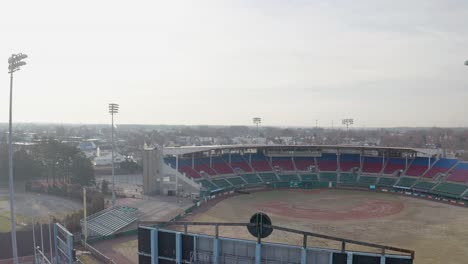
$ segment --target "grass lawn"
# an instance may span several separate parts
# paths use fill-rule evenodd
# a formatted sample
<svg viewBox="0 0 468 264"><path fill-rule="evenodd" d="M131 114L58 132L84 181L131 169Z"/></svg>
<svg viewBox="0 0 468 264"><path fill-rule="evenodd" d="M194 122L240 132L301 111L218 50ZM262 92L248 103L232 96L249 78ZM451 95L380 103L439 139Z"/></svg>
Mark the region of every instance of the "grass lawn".
<svg viewBox="0 0 468 264"><path fill-rule="evenodd" d="M0 232L7 232L11 230L11 224L10 213L8 212L0 212ZM25 223L29 223L31 221L22 215L16 214L16 217L17 229L20 230L23 228Z"/></svg>

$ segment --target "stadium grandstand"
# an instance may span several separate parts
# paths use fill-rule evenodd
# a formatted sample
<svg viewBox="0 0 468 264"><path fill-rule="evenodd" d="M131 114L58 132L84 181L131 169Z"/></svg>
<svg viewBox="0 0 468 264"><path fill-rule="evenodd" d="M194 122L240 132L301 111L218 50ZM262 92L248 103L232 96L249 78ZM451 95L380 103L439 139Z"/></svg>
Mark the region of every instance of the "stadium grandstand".
<svg viewBox="0 0 468 264"><path fill-rule="evenodd" d="M273 184L277 186L287 186L298 183L313 186L329 186L334 187L347 186L381 188L389 188L393 190L409 190L442 199L456 199L462 201L468 200L468 162L461 161L451 158L442 157L420 149L385 147L333 146L246 145L238 145L228 146L193 146L164 148L164 164L178 173L180 177L186 177L200 185L205 192L212 193L222 190L239 188L265 184Z"/></svg>

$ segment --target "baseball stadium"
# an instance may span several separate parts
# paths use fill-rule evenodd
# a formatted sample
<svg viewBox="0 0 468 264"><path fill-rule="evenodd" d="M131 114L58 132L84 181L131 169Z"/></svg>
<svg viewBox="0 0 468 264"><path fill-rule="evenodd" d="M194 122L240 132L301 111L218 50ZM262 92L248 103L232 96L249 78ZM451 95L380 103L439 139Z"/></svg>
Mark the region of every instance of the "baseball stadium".
<svg viewBox="0 0 468 264"><path fill-rule="evenodd" d="M329 146L234 145L228 146L147 147L144 151L143 192L145 196L154 197L153 204L160 203L161 197L185 197L194 202L162 209L169 215L147 219L136 214L129 223L135 220L138 230L123 231L123 225L111 232L103 233L96 221L109 223L109 216L101 213L88 219L88 225L91 244L116 262L143 263L381 263L463 263L467 257L468 217L468 163L423 149L379 147ZM253 214L260 212L268 216L271 221L260 226L249 220ZM255 237L248 228L269 228L269 236Z"/></svg>

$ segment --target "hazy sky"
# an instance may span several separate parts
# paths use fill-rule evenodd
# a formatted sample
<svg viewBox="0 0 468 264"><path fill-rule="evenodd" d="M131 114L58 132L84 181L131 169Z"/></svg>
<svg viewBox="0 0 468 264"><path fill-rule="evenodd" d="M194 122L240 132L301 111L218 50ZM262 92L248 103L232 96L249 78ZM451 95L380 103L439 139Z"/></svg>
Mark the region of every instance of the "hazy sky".
<svg viewBox="0 0 468 264"><path fill-rule="evenodd" d="M90 123L108 123L107 102L120 103L121 109L116 119L118 123L250 125L252 116L262 116L264 125L314 126L317 118L319 126L330 126L345 117L355 117L357 126L468 126L468 67L462 65L468 58L468 0L393 0L289 1L283 0L201 1L51 1L3 1L0 5L0 61L3 71L0 75L0 122L8 122L8 89L7 58L15 51L29 54L28 65L15 75L14 120L24 122Z"/></svg>

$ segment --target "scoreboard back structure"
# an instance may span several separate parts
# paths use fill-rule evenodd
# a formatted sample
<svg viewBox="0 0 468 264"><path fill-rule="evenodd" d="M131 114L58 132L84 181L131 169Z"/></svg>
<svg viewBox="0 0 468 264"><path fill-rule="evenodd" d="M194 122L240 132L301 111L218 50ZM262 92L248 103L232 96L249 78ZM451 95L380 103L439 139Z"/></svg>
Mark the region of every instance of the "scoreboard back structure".
<svg viewBox="0 0 468 264"><path fill-rule="evenodd" d="M358 263L375 264L413 264L415 252L411 250L336 237L276 226L265 220L265 215L260 218L254 215L249 223L186 222L158 222L163 226L184 226L184 231L180 232L156 227L140 226L138 230L138 252L140 264L167 264L196 263L203 264L208 263L219 264L244 263L248 264L275 263L304 264L308 263L325 264L354 264ZM286 232L296 234L303 237L303 246L265 242L261 240L267 236L273 232ZM232 228L248 228L251 234L256 234L256 240L244 240L219 236L219 226L228 226ZM313 237L341 242L341 249L309 247L307 243L308 237ZM212 226L215 230L214 236L191 233L187 232L189 226ZM370 248L379 253L350 251L346 248L348 244L358 245Z"/></svg>

